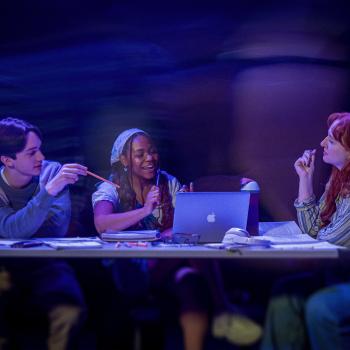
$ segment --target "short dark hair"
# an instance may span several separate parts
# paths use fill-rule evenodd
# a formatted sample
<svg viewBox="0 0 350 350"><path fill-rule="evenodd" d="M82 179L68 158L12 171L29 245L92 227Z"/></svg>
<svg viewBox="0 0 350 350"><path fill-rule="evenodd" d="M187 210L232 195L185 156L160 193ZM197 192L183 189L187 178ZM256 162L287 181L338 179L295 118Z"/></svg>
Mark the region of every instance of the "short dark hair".
<svg viewBox="0 0 350 350"><path fill-rule="evenodd" d="M24 150L27 140L27 136L29 132L34 132L42 141L42 135L39 128L23 120L15 118L10 117L0 120L0 156L7 156L16 159L16 154Z"/></svg>

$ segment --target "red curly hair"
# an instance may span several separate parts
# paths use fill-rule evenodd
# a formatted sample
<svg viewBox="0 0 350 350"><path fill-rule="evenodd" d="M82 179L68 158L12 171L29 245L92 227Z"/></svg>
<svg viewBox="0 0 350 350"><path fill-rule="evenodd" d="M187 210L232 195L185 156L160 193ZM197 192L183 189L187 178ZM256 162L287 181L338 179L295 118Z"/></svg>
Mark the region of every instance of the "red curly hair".
<svg viewBox="0 0 350 350"><path fill-rule="evenodd" d="M332 216L336 210L336 199L339 197L347 197L350 193L350 161L340 170L335 167L334 166L326 189L325 205L320 215L322 226L327 226L330 222ZM339 142L346 150L350 151L350 113L346 112L334 113L328 117L328 128L336 121L338 121L332 130L332 134L335 140Z"/></svg>

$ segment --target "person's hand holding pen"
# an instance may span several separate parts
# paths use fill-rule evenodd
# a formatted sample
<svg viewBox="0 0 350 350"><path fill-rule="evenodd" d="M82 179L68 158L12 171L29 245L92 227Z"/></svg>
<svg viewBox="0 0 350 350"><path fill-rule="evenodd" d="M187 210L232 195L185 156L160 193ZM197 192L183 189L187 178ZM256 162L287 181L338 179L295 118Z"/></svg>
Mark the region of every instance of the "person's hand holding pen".
<svg viewBox="0 0 350 350"><path fill-rule="evenodd" d="M46 189L48 193L54 196L58 194L65 186L69 184L73 184L79 180L79 176L85 176L89 175L96 178L101 181L108 183L114 187L119 188L120 186L92 172L87 170L87 167L76 163L69 164L64 164L61 168L57 175L46 185Z"/></svg>
<svg viewBox="0 0 350 350"><path fill-rule="evenodd" d="M311 149L313 150L305 150L302 156L297 159L294 165L294 167L300 179L301 178L306 178L311 180L314 172L315 159L316 149Z"/></svg>
<svg viewBox="0 0 350 350"><path fill-rule="evenodd" d="M66 185L73 184L77 182L80 176L87 176L87 167L74 163L69 164L64 164L54 178L45 185L46 190L50 195L55 196L63 190Z"/></svg>
<svg viewBox="0 0 350 350"><path fill-rule="evenodd" d="M312 183L315 164L315 158L316 150L315 149L311 150L305 150L302 156L298 158L294 164L294 167L299 177L298 203L300 203L307 200L313 196L313 185Z"/></svg>
<svg viewBox="0 0 350 350"><path fill-rule="evenodd" d="M151 214L156 206L159 205L160 201L160 192L159 187L155 186L152 186L146 197L145 204L144 202L144 207L146 210L147 215Z"/></svg>

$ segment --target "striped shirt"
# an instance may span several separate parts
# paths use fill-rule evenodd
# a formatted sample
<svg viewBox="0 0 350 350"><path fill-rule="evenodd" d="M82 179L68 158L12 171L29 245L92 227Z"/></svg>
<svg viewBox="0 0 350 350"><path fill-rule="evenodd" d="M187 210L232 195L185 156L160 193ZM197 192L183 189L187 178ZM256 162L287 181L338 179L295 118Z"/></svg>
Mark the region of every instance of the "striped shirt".
<svg viewBox="0 0 350 350"><path fill-rule="evenodd" d="M338 197L336 200L336 210L331 218L331 222L325 227L321 227L322 223L320 218L320 214L325 204L325 195L324 193L317 204L315 195L307 200L300 203L296 200L294 206L296 206L298 222L302 232L308 234L317 239L327 241L334 244L347 247L350 247L350 197Z"/></svg>

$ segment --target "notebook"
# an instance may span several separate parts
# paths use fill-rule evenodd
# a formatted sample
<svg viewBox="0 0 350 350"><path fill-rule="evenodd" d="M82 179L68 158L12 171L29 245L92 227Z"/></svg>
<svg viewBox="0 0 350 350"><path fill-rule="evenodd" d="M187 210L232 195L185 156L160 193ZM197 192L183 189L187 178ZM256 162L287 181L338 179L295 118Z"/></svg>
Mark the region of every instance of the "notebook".
<svg viewBox="0 0 350 350"><path fill-rule="evenodd" d="M159 230L139 230L137 231L108 231L104 233L101 234L101 238L106 241L112 242L125 241L152 241L156 240L160 238L160 234Z"/></svg>
<svg viewBox="0 0 350 350"><path fill-rule="evenodd" d="M221 242L224 236L226 231L233 227L246 229L248 216L250 197L250 192L181 192L177 193L174 217L173 233L175 242L202 243Z"/></svg>

